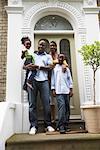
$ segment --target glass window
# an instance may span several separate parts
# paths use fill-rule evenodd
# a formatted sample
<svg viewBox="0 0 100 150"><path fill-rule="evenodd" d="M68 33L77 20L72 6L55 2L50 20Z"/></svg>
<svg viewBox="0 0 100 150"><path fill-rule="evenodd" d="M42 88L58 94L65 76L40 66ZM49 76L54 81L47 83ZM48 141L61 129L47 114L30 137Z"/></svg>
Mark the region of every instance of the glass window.
<svg viewBox="0 0 100 150"><path fill-rule="evenodd" d="M57 15L49 15L47 16L46 16L40 19L36 24L34 30L73 30L72 26L69 22L69 21L62 17Z"/></svg>
<svg viewBox="0 0 100 150"><path fill-rule="evenodd" d="M70 44L69 40L65 39L62 39L60 42L60 53L63 53L65 55L67 63L69 64L70 70L71 68L71 61L70 48Z"/></svg>

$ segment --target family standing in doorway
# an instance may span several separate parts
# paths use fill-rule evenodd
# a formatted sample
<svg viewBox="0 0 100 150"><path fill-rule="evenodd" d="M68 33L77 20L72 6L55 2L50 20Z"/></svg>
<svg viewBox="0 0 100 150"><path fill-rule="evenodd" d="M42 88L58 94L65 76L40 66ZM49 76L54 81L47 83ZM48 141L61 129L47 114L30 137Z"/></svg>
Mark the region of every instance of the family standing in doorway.
<svg viewBox="0 0 100 150"><path fill-rule="evenodd" d="M69 119L68 115L69 115L70 96L74 95L73 94L72 85L72 80L70 70L63 54L57 54L57 46L55 42L54 41L50 42L50 52L51 53L47 54L46 49L46 41L43 39L39 40L38 45L38 51L30 53L29 50L31 46L31 42L29 38L27 37L23 42L25 49L22 53L21 59L25 58L25 61L23 67L26 71L26 76L24 86L25 84L25 91L26 89L28 94L29 110L29 115L30 129L29 134L36 134L36 133L38 129L37 108L37 96L38 92L40 93L40 97L42 101L43 105L44 117L44 122L46 130L46 131L50 132L54 132L55 130L52 126L51 122L51 118L50 95L50 87L51 85L51 90L53 94L53 96L56 96L57 103L58 109L58 117L57 130L58 128L60 133L65 133L66 131ZM48 75L50 72L50 82L48 79Z"/></svg>

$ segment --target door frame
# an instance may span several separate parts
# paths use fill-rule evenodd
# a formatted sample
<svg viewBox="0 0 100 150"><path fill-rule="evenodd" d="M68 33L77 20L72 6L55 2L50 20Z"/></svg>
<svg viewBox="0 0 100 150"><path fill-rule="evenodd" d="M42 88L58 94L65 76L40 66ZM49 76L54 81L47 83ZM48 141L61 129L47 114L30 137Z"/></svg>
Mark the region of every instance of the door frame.
<svg viewBox="0 0 100 150"><path fill-rule="evenodd" d="M77 56L75 54L75 44L74 40L75 42L74 35L74 31L71 30L71 31L48 31L40 30L42 31L38 30L40 31L34 31L34 47L36 43L35 44L35 40L36 36L42 37L38 39L41 39L43 36L43 39L46 35L47 36L46 40L47 38L48 40L48 36L55 36L53 35L58 36L60 36L65 38L65 36L67 40L68 39L70 43L70 50L72 49L73 52L74 50L74 54L71 54L72 58L73 57ZM77 85L77 90L74 90L74 94L73 99L75 99L75 98L76 97L79 97L77 98L76 98L76 102L75 100L71 100L72 101L75 101L73 102L72 102L71 107L71 111L72 113L71 118L74 119L80 119L81 117L80 105L79 94L78 80L77 75L77 67L75 67L76 65L75 66L76 62L76 57L73 63L72 59L74 58L71 59L72 69L72 73L74 68L74 72L75 72L73 76L74 76L75 85L73 86L76 87ZM57 49L59 49L60 45L58 46L58 42L57 44ZM76 112L75 114L75 109L77 109ZM76 73L76 78L75 76ZM77 106L76 104L77 102ZM68 37L70 38L67 38ZM59 54L59 51L58 52ZM73 55L75 56L72 56Z"/></svg>

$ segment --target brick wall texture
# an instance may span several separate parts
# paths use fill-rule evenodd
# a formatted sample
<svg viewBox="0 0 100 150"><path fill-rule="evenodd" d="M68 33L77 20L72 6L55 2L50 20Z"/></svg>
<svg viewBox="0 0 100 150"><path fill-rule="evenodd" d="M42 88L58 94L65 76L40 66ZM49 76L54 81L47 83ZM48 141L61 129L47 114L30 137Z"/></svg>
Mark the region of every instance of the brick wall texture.
<svg viewBox="0 0 100 150"><path fill-rule="evenodd" d="M7 4L7 0L0 0L0 101L3 101L5 99L6 85L6 62L7 62L6 60L7 56L6 58L7 54L7 16L4 6L8 5Z"/></svg>

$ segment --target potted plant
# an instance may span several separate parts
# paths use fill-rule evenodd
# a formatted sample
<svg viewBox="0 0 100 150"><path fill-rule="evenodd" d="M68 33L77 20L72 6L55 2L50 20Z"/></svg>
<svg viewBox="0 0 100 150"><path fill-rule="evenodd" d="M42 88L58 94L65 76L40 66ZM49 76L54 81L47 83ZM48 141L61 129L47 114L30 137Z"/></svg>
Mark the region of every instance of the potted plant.
<svg viewBox="0 0 100 150"><path fill-rule="evenodd" d="M95 89L96 83L96 72L100 67L100 43L99 41L95 41L94 43L90 45L86 45L82 46L80 50L79 51L83 57L83 62L84 60L85 65L89 65L92 68L93 72L93 104L85 105L81 106L81 107L83 111L84 119L85 119L86 129L89 131L87 132L94 133L100 133L100 105L97 105L96 102L96 93Z"/></svg>

